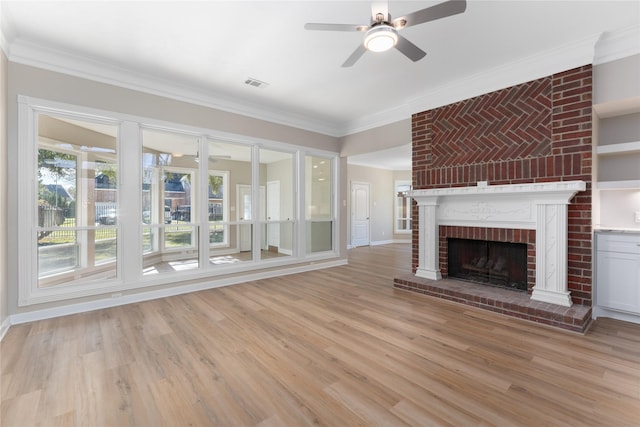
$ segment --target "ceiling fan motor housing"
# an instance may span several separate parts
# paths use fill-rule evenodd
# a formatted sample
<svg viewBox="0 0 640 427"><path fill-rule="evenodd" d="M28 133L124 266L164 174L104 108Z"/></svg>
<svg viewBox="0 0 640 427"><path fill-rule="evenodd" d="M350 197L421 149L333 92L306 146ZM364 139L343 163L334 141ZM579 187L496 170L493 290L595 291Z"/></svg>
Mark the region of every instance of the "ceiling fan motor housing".
<svg viewBox="0 0 640 427"><path fill-rule="evenodd" d="M376 25L369 29L364 39L364 46L369 50L373 52L383 52L395 46L398 40L397 29L386 23L383 23Z"/></svg>

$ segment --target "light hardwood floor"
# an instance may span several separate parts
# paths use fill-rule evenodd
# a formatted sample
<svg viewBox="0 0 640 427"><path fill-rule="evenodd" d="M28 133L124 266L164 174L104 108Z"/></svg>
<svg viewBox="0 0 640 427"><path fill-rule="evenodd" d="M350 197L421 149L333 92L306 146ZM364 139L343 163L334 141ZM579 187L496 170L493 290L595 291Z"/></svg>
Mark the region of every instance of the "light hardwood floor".
<svg viewBox="0 0 640 427"><path fill-rule="evenodd" d="M390 245L352 249L348 266L260 281L11 327L1 345L1 420L2 427L38 425L79 426L229 426L380 425L616 426L640 426L640 325L599 318L585 336L555 330L478 309L393 289L392 278L409 270L410 245Z"/></svg>

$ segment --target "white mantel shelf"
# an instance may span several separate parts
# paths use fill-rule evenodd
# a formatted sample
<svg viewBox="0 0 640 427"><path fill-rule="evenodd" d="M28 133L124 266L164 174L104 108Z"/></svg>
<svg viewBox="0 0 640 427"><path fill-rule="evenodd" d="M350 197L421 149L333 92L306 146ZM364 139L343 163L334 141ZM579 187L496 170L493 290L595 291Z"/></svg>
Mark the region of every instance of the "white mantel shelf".
<svg viewBox="0 0 640 427"><path fill-rule="evenodd" d="M582 181L560 181L539 183L503 185L482 185L470 187L458 187L415 190L409 194L417 201L419 212L419 263L416 276L438 281L442 278L439 268L439 239L438 226L444 225L536 230L536 283L530 299L571 307L571 299L567 284L568 204L575 194L586 189L586 183Z"/></svg>

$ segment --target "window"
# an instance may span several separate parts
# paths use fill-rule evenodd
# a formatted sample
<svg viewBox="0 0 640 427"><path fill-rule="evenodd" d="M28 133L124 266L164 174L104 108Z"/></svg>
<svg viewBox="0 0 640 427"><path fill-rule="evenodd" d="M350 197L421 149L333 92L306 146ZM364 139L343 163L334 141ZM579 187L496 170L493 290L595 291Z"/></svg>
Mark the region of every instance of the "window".
<svg viewBox="0 0 640 427"><path fill-rule="evenodd" d="M394 232L397 234L407 234L411 233L412 226L411 221L411 198L408 193L411 189L411 181L395 181L395 193L394 226Z"/></svg>
<svg viewBox="0 0 640 427"><path fill-rule="evenodd" d="M332 192L333 186L333 177L332 162L330 158L311 156L305 156L305 205L306 233L306 253L329 251L333 249L333 196Z"/></svg>
<svg viewBox="0 0 640 427"><path fill-rule="evenodd" d="M198 172L199 168L198 147L198 138L191 135L144 129L142 133L142 183L141 187L142 209L141 218L144 225L142 229L143 249L143 275L171 273L199 268L198 227Z"/></svg>
<svg viewBox="0 0 640 427"><path fill-rule="evenodd" d="M15 173L16 191L12 198L18 218L13 244L17 251L18 302L20 306L95 295L118 296L118 292L163 284L166 290L181 282L204 280L208 282L236 280L232 275L268 267L274 268L302 262L311 254L314 260L335 257L337 154L260 139L236 136L184 126L77 107L19 96L19 127Z"/></svg>
<svg viewBox="0 0 640 427"><path fill-rule="evenodd" d="M211 248L220 247L229 247L229 233L228 229L229 215L229 197L228 195L229 171L223 171L209 170L208 181L208 212L207 212L209 224L209 243Z"/></svg>
<svg viewBox="0 0 640 427"><path fill-rule="evenodd" d="M89 280L100 281L117 278L118 206L118 196L117 127L98 123L39 113L37 120L37 184L35 205L37 209L37 248L38 288L67 285Z"/></svg>
<svg viewBox="0 0 640 427"><path fill-rule="evenodd" d="M258 215L261 228L261 259L267 259L294 255L294 229L295 217L294 157L293 153L261 148L259 152L259 162L260 202L258 209Z"/></svg>
<svg viewBox="0 0 640 427"><path fill-rule="evenodd" d="M213 140L208 140L208 147L208 184L209 202L208 209L209 265L214 268L225 267L253 260L252 244L253 236L253 226L251 222L252 174L252 147L244 144L232 143Z"/></svg>

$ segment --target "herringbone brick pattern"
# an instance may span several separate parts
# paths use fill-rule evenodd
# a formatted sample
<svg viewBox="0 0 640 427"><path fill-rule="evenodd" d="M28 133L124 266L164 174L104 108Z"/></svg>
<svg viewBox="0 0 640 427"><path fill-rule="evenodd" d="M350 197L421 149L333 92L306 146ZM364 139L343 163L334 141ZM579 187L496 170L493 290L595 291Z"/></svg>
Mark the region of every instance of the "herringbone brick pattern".
<svg viewBox="0 0 640 427"><path fill-rule="evenodd" d="M435 109L431 117L431 138L433 162L432 167L436 168L440 167L466 165L536 157L548 155L551 151L551 76L504 89Z"/></svg>

